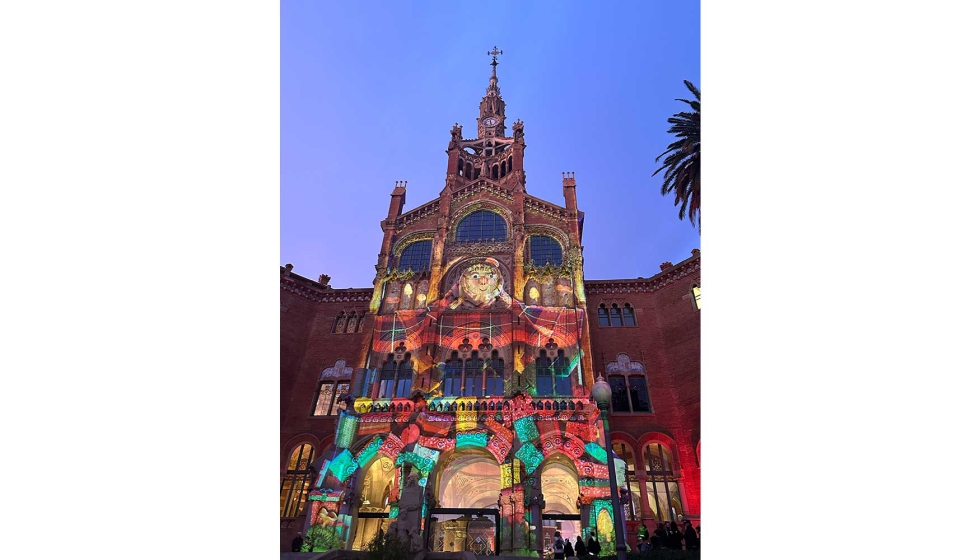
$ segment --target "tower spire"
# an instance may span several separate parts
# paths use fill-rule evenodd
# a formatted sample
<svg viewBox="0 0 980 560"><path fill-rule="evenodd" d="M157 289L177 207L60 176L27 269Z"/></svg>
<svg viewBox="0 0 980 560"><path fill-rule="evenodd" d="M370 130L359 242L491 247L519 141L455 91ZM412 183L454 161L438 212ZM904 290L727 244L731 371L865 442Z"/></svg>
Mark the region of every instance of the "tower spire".
<svg viewBox="0 0 980 560"><path fill-rule="evenodd" d="M492 71L490 79L490 84L487 90L487 95L495 94L498 98L501 94L497 83L496 66L498 65L497 56L503 54L503 50L499 50L495 44L493 51L488 51L487 54L492 56Z"/></svg>
<svg viewBox="0 0 980 560"><path fill-rule="evenodd" d="M497 56L504 53L495 45L492 51L488 51L487 55L492 56L491 66L492 70L486 93L480 104L480 114L477 120L481 137L496 136L504 136L505 130L504 126L505 118L505 104L501 96L496 73Z"/></svg>

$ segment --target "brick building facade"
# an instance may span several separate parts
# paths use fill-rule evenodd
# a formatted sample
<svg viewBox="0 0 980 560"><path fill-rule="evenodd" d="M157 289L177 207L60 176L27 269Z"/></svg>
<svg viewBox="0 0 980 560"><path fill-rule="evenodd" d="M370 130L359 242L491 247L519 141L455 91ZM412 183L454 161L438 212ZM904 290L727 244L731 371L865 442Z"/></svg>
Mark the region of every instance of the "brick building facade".
<svg viewBox="0 0 980 560"><path fill-rule="evenodd" d="M379 530L397 533L417 549L502 554L539 550L556 530L569 537L588 532L608 541L612 522L607 458L599 413L589 395L596 376L603 375L614 391L609 421L618 486L624 489L624 513L631 547L641 523L651 530L657 522L700 518L700 251L678 264L664 263L657 275L633 280L585 280L582 265L583 212L577 207L575 174L563 174L564 204L547 202L528 193L524 171L524 123L515 121L508 137L494 58L490 83L480 104L476 139L465 139L458 123L451 130L445 186L436 199L404 212L406 184L399 181L391 193L373 287L334 290L324 274L316 281L293 274L291 264L281 268L281 533L284 552L298 530L360 550Z"/></svg>

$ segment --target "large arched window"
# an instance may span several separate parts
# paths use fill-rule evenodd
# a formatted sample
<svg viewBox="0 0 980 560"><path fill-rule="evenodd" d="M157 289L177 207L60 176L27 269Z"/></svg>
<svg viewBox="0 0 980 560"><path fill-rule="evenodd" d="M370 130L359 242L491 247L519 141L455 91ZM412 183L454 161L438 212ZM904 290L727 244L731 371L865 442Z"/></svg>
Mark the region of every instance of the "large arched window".
<svg viewBox="0 0 980 560"><path fill-rule="evenodd" d="M562 265L562 249L560 244L552 237L540 235L535 235L530 237L530 261L535 266L542 266L547 264L558 265Z"/></svg>
<svg viewBox="0 0 980 560"><path fill-rule="evenodd" d="M614 441L612 445L615 454L621 458L626 464L626 479L631 498L629 504L627 504L627 512L628 516L631 521L641 517L642 513L640 502L641 498L640 486L636 476L636 465L632 447L621 441Z"/></svg>
<svg viewBox="0 0 980 560"><path fill-rule="evenodd" d="M399 269L404 270L423 271L429 269L430 263L432 244L432 240L422 240L409 244L402 252L399 261Z"/></svg>
<svg viewBox="0 0 980 560"><path fill-rule="evenodd" d="M646 493L650 510L657 516L658 520L663 522L676 521L678 516L683 514L677 481L674 472L673 458L669 447L660 443L650 443L644 449L647 473Z"/></svg>
<svg viewBox="0 0 980 560"><path fill-rule="evenodd" d="M456 242L473 242L506 241L506 223L501 216L493 212L485 210L479 210L468 215L461 220L457 228L456 237Z"/></svg>
<svg viewBox="0 0 980 560"><path fill-rule="evenodd" d="M301 514L306 501L311 479L309 467L314 455L314 447L310 444L303 444L294 448L290 455L286 473L282 478L280 497L280 518L292 518Z"/></svg>

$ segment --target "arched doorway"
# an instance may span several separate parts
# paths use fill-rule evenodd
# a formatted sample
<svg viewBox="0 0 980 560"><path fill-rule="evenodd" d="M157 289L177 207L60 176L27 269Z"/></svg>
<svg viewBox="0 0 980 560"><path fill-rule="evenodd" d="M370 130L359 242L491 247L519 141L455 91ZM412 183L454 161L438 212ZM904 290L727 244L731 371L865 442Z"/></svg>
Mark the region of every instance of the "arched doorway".
<svg viewBox="0 0 980 560"><path fill-rule="evenodd" d="M495 555L499 547L499 516L497 502L501 488L500 468L495 458L482 448L457 449L446 461L437 474L434 485L437 507L432 509L428 517L427 528L429 549L438 552L457 552L468 551L478 555Z"/></svg>
<svg viewBox="0 0 980 560"><path fill-rule="evenodd" d="M382 455L377 457L362 471L359 482L358 494L361 504L358 510L358 518L351 546L351 550L367 550L367 546L377 533L386 531L389 521L388 517L391 510L390 502L393 496L392 490L397 488L396 476L398 468L390 458Z"/></svg>
<svg viewBox="0 0 980 560"><path fill-rule="evenodd" d="M561 537L568 540L574 545L577 536L582 535L581 528L581 515L576 504L579 493L579 480L577 470L563 457L559 456L547 461L541 471L541 487L545 500L545 509L542 513L542 520L545 548L550 549L556 532L560 533Z"/></svg>

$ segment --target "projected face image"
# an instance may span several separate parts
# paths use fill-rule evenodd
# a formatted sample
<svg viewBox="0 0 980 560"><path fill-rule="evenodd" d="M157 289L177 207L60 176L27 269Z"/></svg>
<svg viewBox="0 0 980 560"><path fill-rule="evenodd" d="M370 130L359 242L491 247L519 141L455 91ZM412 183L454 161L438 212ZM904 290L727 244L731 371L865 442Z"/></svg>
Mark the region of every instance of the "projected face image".
<svg viewBox="0 0 980 560"><path fill-rule="evenodd" d="M488 264L479 263L468 267L460 279L461 289L468 299L479 305L486 304L499 295L501 291L501 275L496 268Z"/></svg>

